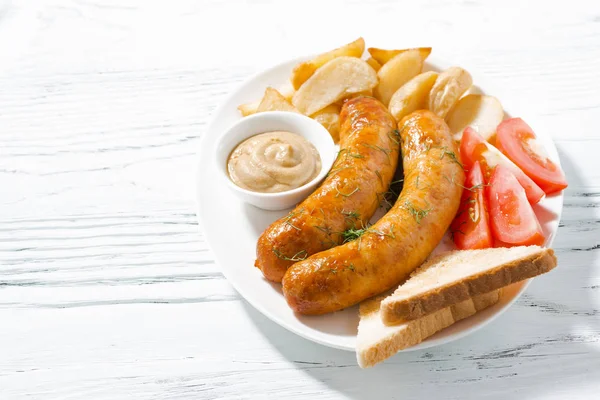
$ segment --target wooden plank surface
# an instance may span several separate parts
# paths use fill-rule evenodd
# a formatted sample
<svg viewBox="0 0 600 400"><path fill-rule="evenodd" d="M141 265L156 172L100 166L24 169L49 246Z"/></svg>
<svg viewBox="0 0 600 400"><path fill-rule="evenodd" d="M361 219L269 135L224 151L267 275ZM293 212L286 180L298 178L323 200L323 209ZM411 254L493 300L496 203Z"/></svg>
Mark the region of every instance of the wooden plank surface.
<svg viewBox="0 0 600 400"><path fill-rule="evenodd" d="M600 137L597 121L600 115L600 4L595 1L427 1L405 4L394 1L178 1L174 2L54 0L45 2L0 1L0 399L184 399L245 398L384 399L390 398L597 399L600 388ZM556 142L570 185L555 246L561 268L535 280L521 299L504 315L474 335L438 348L398 355L372 370L359 370L352 353L326 348L297 337L266 319L242 300L222 276L196 223L194 180L197 148L214 109L239 82L276 62L333 48L362 34L369 44L385 47L433 46L435 52L517 91L519 104L548 127Z"/></svg>

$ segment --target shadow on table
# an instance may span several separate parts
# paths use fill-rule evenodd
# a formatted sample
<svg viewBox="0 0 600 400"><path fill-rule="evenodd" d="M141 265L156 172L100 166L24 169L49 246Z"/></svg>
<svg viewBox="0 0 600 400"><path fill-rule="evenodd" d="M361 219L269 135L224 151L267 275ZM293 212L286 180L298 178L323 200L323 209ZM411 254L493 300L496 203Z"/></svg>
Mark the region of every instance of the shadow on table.
<svg viewBox="0 0 600 400"><path fill-rule="evenodd" d="M260 331L282 355L313 379L326 385L331 390L353 399L416 398L420 396L447 398L463 398L485 393L487 398L509 398L517 393L519 399L536 398L556 391L555 383L560 382L562 387L581 388L583 384L596 385L600 377L600 355L592 343L598 340L593 337L600 331L600 313L596 307L592 295L595 286L589 282L592 273L573 273L565 265L544 277L544 284L571 293L568 306L555 303L545 304L530 296L528 300L519 300L526 303L521 313L508 311L486 327L464 339L431 349L402 353L371 369L361 370L357 365L354 353L328 348L303 339L275 324L245 303L247 313ZM569 254L577 254L575 268L591 267L598 259L599 250L594 250L596 243L577 243L582 250L568 249ZM563 212L563 221L592 221L598 219L592 207L574 207L567 202ZM571 186L566 199L586 196L576 192L583 184L572 161L561 154L561 159ZM561 238L560 232L555 244L560 251ZM557 334L552 337L548 336L548 326ZM515 347L505 347L503 343L515 343ZM570 325L563 325L567 317ZM591 235L590 241L598 240Z"/></svg>

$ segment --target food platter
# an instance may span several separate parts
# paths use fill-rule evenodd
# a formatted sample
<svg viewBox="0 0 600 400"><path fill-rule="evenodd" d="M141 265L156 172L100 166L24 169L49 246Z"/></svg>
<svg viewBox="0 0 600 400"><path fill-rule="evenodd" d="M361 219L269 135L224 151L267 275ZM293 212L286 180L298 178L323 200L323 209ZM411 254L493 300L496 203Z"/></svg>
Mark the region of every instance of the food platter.
<svg viewBox="0 0 600 400"><path fill-rule="evenodd" d="M213 118L203 135L198 154L197 194L199 222L203 233L214 254L216 262L227 279L247 302L271 320L292 332L314 342L339 349L354 351L355 347L358 321L358 306L322 316L305 316L294 313L288 306L282 294L281 285L267 281L259 270L253 266L256 253L256 243L262 232L275 220L287 214L290 210L266 211L242 202L231 193L217 172L215 149L218 139L232 125L242 118L237 106L260 98L266 86L278 86L287 81L294 66L309 57L299 59L287 61L253 76L232 92L213 114ZM459 339L486 325L507 309L523 292L530 281L524 281L505 288L500 301L495 305L438 333L419 344L403 351L428 348ZM471 71L478 90L492 94L500 99L507 115L522 115L535 129L551 160L559 164L558 154L546 127L532 115L527 115L526 110L511 108L512 103L518 104L516 93L494 85L476 71ZM558 228L564 197L559 193L547 197L533 207L547 239L545 245L550 246ZM441 70L457 64L459 60L438 59L434 53L427 60L424 70ZM440 246L451 249L453 243L447 239Z"/></svg>

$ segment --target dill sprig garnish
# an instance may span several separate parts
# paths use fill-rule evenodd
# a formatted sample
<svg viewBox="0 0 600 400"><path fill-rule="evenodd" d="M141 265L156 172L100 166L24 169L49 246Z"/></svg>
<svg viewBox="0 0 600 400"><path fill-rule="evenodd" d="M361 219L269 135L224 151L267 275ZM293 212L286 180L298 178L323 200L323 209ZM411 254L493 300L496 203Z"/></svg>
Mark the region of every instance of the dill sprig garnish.
<svg viewBox="0 0 600 400"><path fill-rule="evenodd" d="M389 197L393 196L392 192L390 191L389 191L381 193L377 193L378 202L380 206L385 208L388 212L393 206L392 202L390 201Z"/></svg>
<svg viewBox="0 0 600 400"><path fill-rule="evenodd" d="M356 220L360 219L360 213L356 211L348 211L342 210L341 213L342 214L348 219L354 219Z"/></svg>
<svg viewBox="0 0 600 400"><path fill-rule="evenodd" d="M314 227L319 230L323 232L326 236L326 238L320 238L319 240L322 246L326 247L324 248L329 248L335 246L339 244L336 240L332 239L332 236L335 232L332 231L330 227L326 226L319 226L315 225Z"/></svg>
<svg viewBox="0 0 600 400"><path fill-rule="evenodd" d="M291 211L284 219L284 223L287 225L291 226L292 228L297 230L300 231L300 228L299 228L291 223L290 220L292 218L297 215L302 214L300 213L304 212L304 209L303 208L296 211L297 212Z"/></svg>
<svg viewBox="0 0 600 400"><path fill-rule="evenodd" d="M400 195L400 193L397 189L401 189L401 187L396 187L400 184L404 182L403 178L399 179L391 182L387 192L379 193L377 195L380 206L384 207L388 210L392 208L394 203Z"/></svg>
<svg viewBox="0 0 600 400"><path fill-rule="evenodd" d="M355 228L349 228L341 233L341 235L343 239L343 243L345 243L358 239L364 234L367 232L368 228L363 228L359 229Z"/></svg>
<svg viewBox="0 0 600 400"><path fill-rule="evenodd" d="M387 134L390 139L391 140L395 143L399 145L400 143L400 134L398 130L396 129L395 129Z"/></svg>
<svg viewBox="0 0 600 400"><path fill-rule="evenodd" d="M415 180L415 188L419 190L425 190L433 188L431 184L422 185L420 179L420 175L417 175L416 179Z"/></svg>
<svg viewBox="0 0 600 400"><path fill-rule="evenodd" d="M442 160L446 155L450 158L452 163L453 162L459 165L464 171L464 167L458 158L455 152L450 150L447 146L435 146L431 147L431 146L426 150L428 151L432 149L440 149L441 153L439 159Z"/></svg>
<svg viewBox="0 0 600 400"><path fill-rule="evenodd" d="M460 168L464 170L464 167L458 158L455 152L451 151L445 150L442 156L442 159L444 155L448 156L452 161L453 162L457 164Z"/></svg>
<svg viewBox="0 0 600 400"><path fill-rule="evenodd" d="M350 148L343 148L338 151L338 157L343 154L347 157L360 158L364 158L364 156L357 152L358 153L352 153Z"/></svg>
<svg viewBox="0 0 600 400"><path fill-rule="evenodd" d="M336 268L320 268L319 267L318 272L323 273L329 273L334 274L334 275L338 273L338 269Z"/></svg>
<svg viewBox="0 0 600 400"><path fill-rule="evenodd" d="M360 221L360 213L356 211L346 211L342 210L341 213L346 221L352 224L353 227L355 227L356 221ZM362 225L362 220L361 223Z"/></svg>
<svg viewBox="0 0 600 400"><path fill-rule="evenodd" d="M331 169L327 175L327 177L331 176L343 170L351 168L350 166L343 166L345 167L340 167Z"/></svg>
<svg viewBox="0 0 600 400"><path fill-rule="evenodd" d="M330 227L326 226L315 225L314 227L319 230L323 232L328 235L330 235L334 232L332 232Z"/></svg>
<svg viewBox="0 0 600 400"><path fill-rule="evenodd" d="M375 234L380 236L384 236L392 238L395 238L394 228L394 224L392 224L388 233L378 230L374 229L370 226L364 227L359 229L355 228L350 228L341 233L343 239L343 243L345 243L359 239L359 248L360 246L360 241L365 234L370 233Z"/></svg>
<svg viewBox="0 0 600 400"><path fill-rule="evenodd" d="M472 192L482 189L483 189L484 186L488 186L488 185L481 183L482 184L473 185L472 187L468 188L463 186L464 187L463 188ZM463 185L458 184L460 185L458 186L462 186Z"/></svg>
<svg viewBox="0 0 600 400"><path fill-rule="evenodd" d="M383 193L384 195L399 196L399 193L395 191L396 190L392 188L390 184L390 189L389 187L388 191L387 191Z"/></svg>
<svg viewBox="0 0 600 400"><path fill-rule="evenodd" d="M376 170L375 173L377 176L379 180L382 185L384 184L383 179L379 170Z"/></svg>
<svg viewBox="0 0 600 400"><path fill-rule="evenodd" d="M362 154L358 153L349 153L349 152L345 154L348 156L354 158L361 159L365 157Z"/></svg>
<svg viewBox="0 0 600 400"><path fill-rule="evenodd" d="M305 260L308 256L307 252L306 250L302 250L298 252L291 257L288 257L282 254L277 248L273 248L273 253L279 258L283 260L296 262Z"/></svg>
<svg viewBox="0 0 600 400"><path fill-rule="evenodd" d="M465 190L467 190L473 192L483 189L485 187L490 186L489 184L485 184L481 183L481 184L474 185L471 187L467 187L459 183L454 181L454 176L451 180L447 175L444 175L444 178L450 183L456 184L456 185L461 187Z"/></svg>
<svg viewBox="0 0 600 400"><path fill-rule="evenodd" d="M489 184L483 184L483 183L471 186L472 187L467 187L463 185L456 182L452 182L466 190L473 192L475 192L479 190L482 190L485 186L489 186Z"/></svg>
<svg viewBox="0 0 600 400"><path fill-rule="evenodd" d="M415 219L419 225L423 218L425 218L432 209L428 204L426 209L419 208L414 206L410 201L406 201L405 206L407 209Z"/></svg>
<svg viewBox="0 0 600 400"><path fill-rule="evenodd" d="M355 193L361 190L360 189L358 186L355 189L349 193L346 194L341 192L340 191L336 186L335 189L337 193L335 197L339 197L340 195L347 198L348 197L349 197Z"/></svg>
<svg viewBox="0 0 600 400"><path fill-rule="evenodd" d="M370 228L366 229L368 230L366 231L380 236L384 236L389 237L395 239L394 226L396 225L392 224L388 233L387 233L377 230Z"/></svg>
<svg viewBox="0 0 600 400"><path fill-rule="evenodd" d="M390 156L391 150L389 149L385 149L377 145L373 145L368 143L359 143L362 145L369 148L383 152L386 156L388 160L388 162L391 162Z"/></svg>

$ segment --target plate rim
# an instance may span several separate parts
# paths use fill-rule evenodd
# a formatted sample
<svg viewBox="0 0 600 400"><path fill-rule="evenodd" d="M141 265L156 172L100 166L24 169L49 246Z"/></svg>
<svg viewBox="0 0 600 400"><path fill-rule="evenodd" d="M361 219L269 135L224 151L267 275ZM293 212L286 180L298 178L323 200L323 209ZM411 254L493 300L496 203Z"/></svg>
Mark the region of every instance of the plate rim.
<svg viewBox="0 0 600 400"><path fill-rule="evenodd" d="M196 154L197 160L194 186L196 191L195 202L195 209L199 232L202 234L212 252L215 263L219 266L220 271L241 297L243 301L247 302L264 316L286 330L314 343L341 350L354 352L355 348L337 344L337 343L313 337L289 325L276 315L267 311L259 302L250 295L229 275L230 271L222 267L218 256L212 249L211 240L204 229L205 225L201 213L200 186L203 162L201 156L202 151L209 139L207 133L212 131L218 116L225 110L228 103L237 96L240 89L251 84L254 80L293 63L298 63L311 58L313 54L285 60L252 74L237 85L231 91L214 110L199 142ZM422 350L439 346L459 340L483 328L506 312L523 294L532 282L532 278L519 282L521 286L513 297L488 318L464 329L439 342L426 340L414 346L399 351L398 353ZM557 228L545 247L551 248L557 233L564 207L564 190L560 194L560 208L557 214ZM553 146L557 162L562 167L554 139L550 136L550 140ZM436 57L432 57L435 63Z"/></svg>

